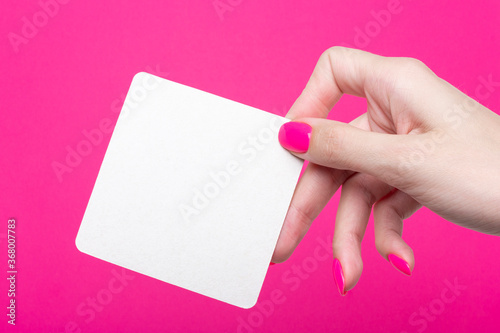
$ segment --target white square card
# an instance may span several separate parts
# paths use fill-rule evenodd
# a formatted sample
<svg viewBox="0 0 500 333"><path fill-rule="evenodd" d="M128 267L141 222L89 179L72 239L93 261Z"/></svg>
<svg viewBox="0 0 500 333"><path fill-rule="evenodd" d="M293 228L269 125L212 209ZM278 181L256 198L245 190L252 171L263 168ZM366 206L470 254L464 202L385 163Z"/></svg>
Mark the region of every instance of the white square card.
<svg viewBox="0 0 500 333"><path fill-rule="evenodd" d="M244 308L255 305L303 163L280 146L277 137L278 129L287 119L189 87L145 73L138 73L133 80L107 150L88 204L76 241L79 250L92 256L183 288Z"/></svg>

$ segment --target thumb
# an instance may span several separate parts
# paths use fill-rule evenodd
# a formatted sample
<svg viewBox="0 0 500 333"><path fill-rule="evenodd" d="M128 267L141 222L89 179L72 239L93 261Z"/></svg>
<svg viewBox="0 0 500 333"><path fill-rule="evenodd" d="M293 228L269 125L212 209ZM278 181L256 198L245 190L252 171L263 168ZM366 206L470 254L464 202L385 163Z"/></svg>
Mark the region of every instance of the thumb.
<svg viewBox="0 0 500 333"><path fill-rule="evenodd" d="M369 174L393 186L400 186L400 180L407 179L407 155L410 150L407 148L415 135L403 135L389 134L367 131L345 123L319 118L301 118L285 123L279 130L279 140L281 145L295 155L301 158L320 165L337 169L354 171Z"/></svg>

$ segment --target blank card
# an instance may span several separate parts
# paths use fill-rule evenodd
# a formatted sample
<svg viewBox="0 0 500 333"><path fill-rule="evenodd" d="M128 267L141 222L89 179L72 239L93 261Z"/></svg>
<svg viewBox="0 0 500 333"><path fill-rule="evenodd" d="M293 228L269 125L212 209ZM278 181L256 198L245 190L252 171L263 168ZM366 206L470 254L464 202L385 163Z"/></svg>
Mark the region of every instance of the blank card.
<svg viewBox="0 0 500 333"><path fill-rule="evenodd" d="M76 246L82 252L106 261L206 296L244 308L252 307L256 303L289 205L302 167L302 162L280 146L277 136L280 127L288 119L145 73L138 73L133 79L100 169L76 239Z"/></svg>

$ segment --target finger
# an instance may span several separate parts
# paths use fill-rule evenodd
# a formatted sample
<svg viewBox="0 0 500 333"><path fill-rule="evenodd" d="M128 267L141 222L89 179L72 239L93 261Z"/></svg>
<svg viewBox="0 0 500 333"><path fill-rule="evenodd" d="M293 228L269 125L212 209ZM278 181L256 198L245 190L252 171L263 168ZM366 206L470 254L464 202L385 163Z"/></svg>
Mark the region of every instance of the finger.
<svg viewBox="0 0 500 333"><path fill-rule="evenodd" d="M297 156L313 163L337 169L348 170L369 174L396 187L400 184L408 182L408 176L406 172L406 163L402 168L402 163L410 159L409 155L421 140L426 140L431 134L399 135L374 132L357 128L351 125L331 120L315 118L301 118L291 122L286 123L280 128L279 139L282 146Z"/></svg>
<svg viewBox="0 0 500 333"><path fill-rule="evenodd" d="M303 117L309 117L326 118L329 112L341 97L343 93L348 93L364 97L364 93L359 84L351 84L365 81L365 76L369 69L374 68L373 64L383 58L382 57L366 52L358 50L339 47L332 47L324 52L320 57L305 88L290 110L286 117L292 119Z"/></svg>
<svg viewBox="0 0 500 333"><path fill-rule="evenodd" d="M339 291L342 295L355 286L361 275L363 266L361 255L361 244L370 215L373 204L391 191L392 187L371 176L359 173L352 176L343 184L342 191L335 222L335 229L333 241L333 253L335 258L334 265L335 278Z"/></svg>
<svg viewBox="0 0 500 333"><path fill-rule="evenodd" d="M374 207L374 219L375 223L374 227L376 247L378 251L381 255L392 263L394 267L406 275L410 275L414 267L414 255L412 250L402 238L403 224L404 219L409 217L422 206L410 196L401 191L397 190L376 203Z"/></svg>
<svg viewBox="0 0 500 333"><path fill-rule="evenodd" d="M308 230L313 221L319 214L329 200L349 175L347 171L331 169L311 163L309 163L297 185L282 228L279 237L271 262L279 263L288 259L302 239Z"/></svg>
<svg viewBox="0 0 500 333"><path fill-rule="evenodd" d="M341 185L353 172L333 169L311 163L310 162L298 183L293 196L273 255L272 262L279 263L288 259L308 230L313 220L317 217L329 200ZM361 128L369 128L366 113L351 122L352 125Z"/></svg>
<svg viewBox="0 0 500 333"><path fill-rule="evenodd" d="M424 64L416 59L400 57L385 57L355 49L340 47L331 47L321 55L305 88L290 110L286 117L292 119L307 117L320 118L325 118L344 93L367 98L370 105L378 105L381 109L388 110L397 107L405 109L415 106L420 107L424 113L432 114L426 100L422 100L422 96L442 96L450 89ZM413 94L407 94L409 90Z"/></svg>

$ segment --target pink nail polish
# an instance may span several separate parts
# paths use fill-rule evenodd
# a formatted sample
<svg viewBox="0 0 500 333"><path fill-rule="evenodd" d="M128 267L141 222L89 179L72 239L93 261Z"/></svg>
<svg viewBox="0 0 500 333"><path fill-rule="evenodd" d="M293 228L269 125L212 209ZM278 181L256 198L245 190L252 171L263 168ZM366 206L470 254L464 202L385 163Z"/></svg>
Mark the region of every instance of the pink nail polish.
<svg viewBox="0 0 500 333"><path fill-rule="evenodd" d="M278 137L281 145L286 149L295 152L300 153L304 153L308 151L309 145L312 129L308 124L297 122L287 122L281 126Z"/></svg>
<svg viewBox="0 0 500 333"><path fill-rule="evenodd" d="M401 272L409 276L411 276L411 272L409 264L404 260L397 256L393 254L389 254L388 257L389 260L394 267Z"/></svg>
<svg viewBox="0 0 500 333"><path fill-rule="evenodd" d="M347 291L345 291L345 281L342 268L340 262L336 257L333 263L333 273L334 279L338 288L339 292L342 296L346 295Z"/></svg>

